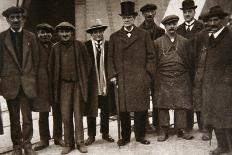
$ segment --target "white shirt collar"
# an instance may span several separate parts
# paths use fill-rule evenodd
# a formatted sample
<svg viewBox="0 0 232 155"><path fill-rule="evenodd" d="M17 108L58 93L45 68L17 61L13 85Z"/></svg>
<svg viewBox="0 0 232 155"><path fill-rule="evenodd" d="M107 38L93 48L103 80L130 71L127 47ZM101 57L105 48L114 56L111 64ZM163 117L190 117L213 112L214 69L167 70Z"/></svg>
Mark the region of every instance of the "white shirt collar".
<svg viewBox="0 0 232 155"><path fill-rule="evenodd" d="M10 26L11 31L15 33L16 31L11 27ZM22 27L20 27L20 29L16 32L21 32L22 31Z"/></svg>
<svg viewBox="0 0 232 155"><path fill-rule="evenodd" d="M224 25L223 27L216 32L214 34L214 38L217 38L221 32L222 32L225 27Z"/></svg>
<svg viewBox="0 0 232 155"><path fill-rule="evenodd" d="M185 26L186 30L187 30L188 26L191 31L194 25L195 19L193 19L193 20L189 22L185 22Z"/></svg>
<svg viewBox="0 0 232 155"><path fill-rule="evenodd" d="M130 30L126 29L125 25L124 28L125 31L130 33L134 28L134 26L132 26Z"/></svg>

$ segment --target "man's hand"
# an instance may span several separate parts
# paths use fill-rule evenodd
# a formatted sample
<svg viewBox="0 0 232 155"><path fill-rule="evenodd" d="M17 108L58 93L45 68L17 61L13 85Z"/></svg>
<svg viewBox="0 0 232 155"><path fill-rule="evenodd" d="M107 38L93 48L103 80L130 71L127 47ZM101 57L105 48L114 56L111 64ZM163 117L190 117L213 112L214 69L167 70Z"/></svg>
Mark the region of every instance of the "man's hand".
<svg viewBox="0 0 232 155"><path fill-rule="evenodd" d="M114 77L110 79L110 83L111 82L116 85L117 84L117 80L116 77Z"/></svg>

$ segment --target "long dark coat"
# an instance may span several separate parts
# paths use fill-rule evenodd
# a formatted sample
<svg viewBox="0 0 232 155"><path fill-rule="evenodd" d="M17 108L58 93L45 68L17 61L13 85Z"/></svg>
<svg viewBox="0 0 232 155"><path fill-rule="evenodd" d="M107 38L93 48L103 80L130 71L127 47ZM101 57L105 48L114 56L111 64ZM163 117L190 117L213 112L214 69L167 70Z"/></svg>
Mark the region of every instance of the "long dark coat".
<svg viewBox="0 0 232 155"><path fill-rule="evenodd" d="M87 101L88 87L88 82L90 73L91 65L91 61L87 50L84 44L79 41L75 40L74 43L75 54L76 64L76 70L78 77L78 81L80 85L81 97L81 98L83 101L83 103L86 103ZM61 65L60 67L61 57L60 42L57 42L52 48L51 54L49 60L49 68L48 66L49 72L49 78L51 79L52 83L52 91L53 99L55 103L59 103L60 91L60 71ZM83 106L82 109L83 114L84 114L85 104L80 105Z"/></svg>
<svg viewBox="0 0 232 155"><path fill-rule="evenodd" d="M191 109L192 107L192 92L191 73L193 66L193 60L192 56L193 56L192 52L188 50L189 45L187 39L179 35L176 36L175 47L175 48L171 47L173 46L168 36L167 35L163 35L163 36L159 38L154 42L155 46L156 58L156 64L157 68L156 69L154 89L155 90L154 94L155 98L155 101L157 108L172 109ZM179 55L180 59L181 59L184 70L185 71L181 74L175 77L168 77L162 74L163 70L161 62L161 58L164 57L164 52L167 52L171 50L176 50L175 52Z"/></svg>
<svg viewBox="0 0 232 155"><path fill-rule="evenodd" d="M94 55L93 47L92 42L93 41L89 40L85 42L85 45L89 53L92 63L89 82L88 95L88 99L86 107L86 115L89 116L96 117L98 114L98 108L102 106L98 104L98 88L96 71ZM107 102L109 109L109 111L111 114L115 112L115 103L114 94L113 89L114 91L113 84L107 80L107 87L106 92L107 90L107 96L108 102ZM104 45L105 59L105 69L106 79L107 77L107 62L108 52L109 42L107 41L106 40Z"/></svg>
<svg viewBox="0 0 232 155"><path fill-rule="evenodd" d="M1 103L0 105L0 135L3 134L3 125L2 116ZM0 63L4 62L3 61L3 45L0 41ZM1 63L0 68L0 74L3 66Z"/></svg>
<svg viewBox="0 0 232 155"><path fill-rule="evenodd" d="M117 77L118 81L119 89L119 94L120 112L126 112L124 111L130 112L143 111L148 109L149 107L150 100L149 96L150 84L151 79L149 75L150 73L152 76L154 69L154 46L148 32L140 28L134 27L132 34L130 38L128 38L126 33L123 28L118 31L114 33L110 36L109 46L108 63L108 76L110 80L113 77Z"/></svg>
<svg viewBox="0 0 232 155"><path fill-rule="evenodd" d="M47 44L48 46L46 47L42 42L38 41L39 53L40 60L39 65L38 74L37 72L38 82L38 96L35 101L35 104L33 104L32 110L38 112L49 112L50 110L51 105L52 101L51 94L51 85L48 76L48 62L49 56L51 52L52 43L51 42Z"/></svg>
<svg viewBox="0 0 232 155"><path fill-rule="evenodd" d="M226 27L224 29L215 40L213 44L209 44L209 38L208 34L205 35L199 38L198 42L202 42L202 50L197 51L199 52L206 51L206 56L204 70L204 74L202 80L202 111L204 124L211 126L215 128L232 128L232 33L230 29ZM199 57L203 56L201 54Z"/></svg>

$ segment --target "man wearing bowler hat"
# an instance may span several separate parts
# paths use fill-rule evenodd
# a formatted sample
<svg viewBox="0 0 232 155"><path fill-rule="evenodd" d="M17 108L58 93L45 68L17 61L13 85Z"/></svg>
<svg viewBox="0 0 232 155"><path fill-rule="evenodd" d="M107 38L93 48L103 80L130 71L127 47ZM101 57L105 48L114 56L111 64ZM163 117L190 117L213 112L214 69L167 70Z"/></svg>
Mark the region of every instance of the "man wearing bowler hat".
<svg viewBox="0 0 232 155"><path fill-rule="evenodd" d="M92 25L85 31L91 35L91 39L85 42L88 51L92 61L92 67L89 82L88 99L86 107L87 112L86 110L88 129L88 138L85 143L87 145L91 145L95 141L96 131L96 118L98 114L98 106L101 110L100 117L100 131L102 134L102 139L108 142L114 142L114 140L109 134L109 121L110 105L113 101L111 94L112 94L112 83L109 83L107 79L107 69L106 62L107 64L108 46L108 41L104 39L104 32L107 28L107 26L103 24L100 19L95 19Z"/></svg>
<svg viewBox="0 0 232 155"><path fill-rule="evenodd" d="M26 155L35 155L36 153L32 148L31 140L33 135L33 131L31 107L33 106L33 102L37 95L37 79L36 75L38 68L39 60L38 51L38 47L36 42L36 38L34 34L28 31L23 28L24 14L24 9L19 7L11 7L6 9L2 14L6 19L10 26L10 28L0 34L0 39L3 44L3 59L1 63L1 84L0 91L2 96L6 99L10 117L11 135L11 139L13 143L13 155L22 155L22 147ZM20 119L20 110L22 114L23 125L21 130Z"/></svg>
<svg viewBox="0 0 232 155"><path fill-rule="evenodd" d="M196 71L196 75L200 74L199 73L199 67L203 68L202 85L202 93L201 97L202 99L201 103L203 123L207 128L212 128L214 129L217 141L217 148L210 153L213 155L217 155L230 152L231 154L232 152L232 98L231 94L232 90L232 60L232 46L231 42L232 34L231 30L226 26L225 18L229 13L224 12L222 8L218 5L210 8L204 17L211 29L210 33L205 33L199 37L197 41L198 49L196 52L199 58ZM202 65L201 58L205 58Z"/></svg>
<svg viewBox="0 0 232 155"><path fill-rule="evenodd" d="M52 97L51 84L51 80L49 80L48 69L48 62L51 51L52 46L53 44L51 41L52 36L54 31L54 28L50 25L46 23L41 23L36 26L37 34L38 45L40 54L40 60L38 72L37 74L38 78L38 96L33 107L33 111L37 111L40 112L39 115L39 124L40 142L38 142L34 148L35 151L43 149L49 146L49 141L51 138L49 128L49 114L50 108L52 105L53 123L53 133L54 143L63 147L64 143L62 139L62 122L61 115L60 106L58 103L54 103Z"/></svg>
<svg viewBox="0 0 232 155"><path fill-rule="evenodd" d="M154 22L154 18L156 14L156 12L157 6L154 4L147 4L143 6L142 6L140 10L145 19L144 21L139 27L148 31L149 32L152 39L153 40L155 40L160 37L165 33L165 30L160 27ZM153 122L152 121L153 126L157 128L158 130L158 110L155 105L155 103L153 103L153 110L152 114ZM148 131L152 131L152 127L149 124L149 119L147 118L146 126L146 130ZM153 90L151 88L151 94L153 94ZM152 100L154 101L154 96L152 96ZM152 82L153 84L153 79ZM152 83L151 85L153 85Z"/></svg>
<svg viewBox="0 0 232 155"><path fill-rule="evenodd" d="M62 121L64 125L64 139L65 145L62 150L61 154L67 154L74 150L76 145L78 150L82 153L87 153L87 149L84 143L83 117L85 103L87 100L88 87L88 83L89 75L91 67L91 61L89 57L88 52L84 44L79 41L75 40L75 27L71 23L67 22L62 22L56 26L56 30L60 39L60 41L53 46L49 61L49 72L51 76L53 83L52 87L54 98L54 102L57 103L59 102L60 104L62 116ZM75 127L74 129L73 118L75 123Z"/></svg>
<svg viewBox="0 0 232 155"><path fill-rule="evenodd" d="M195 11L197 7L194 2L194 0L184 0L182 3L182 8L180 8L183 12L185 22L178 26L177 31L177 33L188 39L193 39L197 33L201 31L204 27L204 25L200 22L194 18L196 12ZM194 114L193 110L189 110L187 114L188 131L193 129L194 121ZM196 111L197 120L199 129L200 130L202 131L203 127L202 125L201 114L201 109L195 109Z"/></svg>
<svg viewBox="0 0 232 155"><path fill-rule="evenodd" d="M154 41L156 57L156 70L154 88L154 96L155 96L158 109L158 115L160 126L159 135L156 141L165 141L168 137L168 130L170 117L169 116L169 109L173 109L176 117L176 122L177 136L187 140L193 139L193 136L188 133L187 128L187 119L186 115L187 111L192 108L191 78L192 62L192 55L188 49L189 47L186 39L176 33L177 25L179 17L175 15L168 15L160 22L165 26L166 34Z"/></svg>
<svg viewBox="0 0 232 155"><path fill-rule="evenodd" d="M111 81L118 84L119 90L119 98L120 116L122 132L121 131L122 139L118 140L118 145L121 146L125 145L130 142L131 132L131 127L130 112L134 112L135 133L135 137L136 141L140 143L146 145L151 143L145 139L145 126L147 111L149 108L150 101L150 97L149 93L150 89L151 76L153 75L154 69L154 47L149 33L143 29L137 28L134 24L135 19L138 13L134 11L135 3L130 1L126 1L121 3L121 14L119 14L122 18L123 24L122 28L114 33L110 37L109 45L108 64L108 76Z"/></svg>

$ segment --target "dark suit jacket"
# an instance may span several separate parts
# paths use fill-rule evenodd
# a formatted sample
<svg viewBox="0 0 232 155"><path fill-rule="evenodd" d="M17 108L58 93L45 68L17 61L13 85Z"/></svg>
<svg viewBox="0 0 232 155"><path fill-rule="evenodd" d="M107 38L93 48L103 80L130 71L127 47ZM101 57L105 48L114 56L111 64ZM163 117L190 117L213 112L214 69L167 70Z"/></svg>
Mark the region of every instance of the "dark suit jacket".
<svg viewBox="0 0 232 155"><path fill-rule="evenodd" d="M8 29L0 34L0 40L1 40L3 44L3 48L2 61L0 68L2 68L0 76L1 80L0 86L0 90L1 94L6 100L13 99L17 96L20 86L22 87L24 92L28 98L35 98L37 95L37 90L36 77L39 60L38 51L38 47L36 42L36 38L34 34L24 29L23 30L23 56L22 67L19 63L11 40L10 29Z"/></svg>
<svg viewBox="0 0 232 155"><path fill-rule="evenodd" d="M152 39L153 40L155 40L160 37L164 34L165 34L165 30L160 27L154 23L155 24L151 27L150 28L148 27L147 26L145 22L145 21L138 27L148 31L149 32Z"/></svg>

